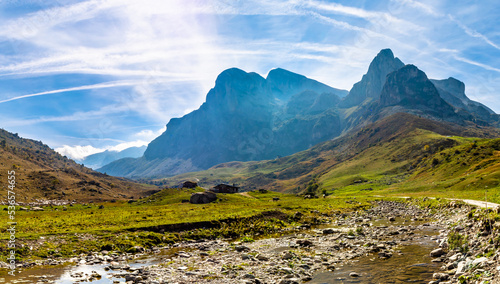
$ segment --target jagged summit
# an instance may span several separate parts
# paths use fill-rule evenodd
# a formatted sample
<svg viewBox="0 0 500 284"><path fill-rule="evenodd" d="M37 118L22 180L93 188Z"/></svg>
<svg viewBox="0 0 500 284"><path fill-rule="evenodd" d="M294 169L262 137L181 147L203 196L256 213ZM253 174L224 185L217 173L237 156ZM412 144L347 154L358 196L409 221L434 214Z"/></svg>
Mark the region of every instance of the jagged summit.
<svg viewBox="0 0 500 284"><path fill-rule="evenodd" d="M467 99L463 83L453 78L432 81L414 65L406 65L394 55L389 48L380 51L370 64L367 72L345 97L346 91L336 89L302 75L279 68L271 70L266 78L254 73L248 73L237 68L226 69L218 76L214 87L208 92L206 102L198 109L180 118L171 119L165 132L149 144L144 156L139 159L119 160L99 170L110 174L133 178L152 177L163 177L191 171L205 169L218 164L233 161L250 161L272 159L305 150L318 143L332 139L351 130L401 112L413 114L437 121L444 121L462 125L499 125L498 115L491 113L482 105Z"/></svg>
<svg viewBox="0 0 500 284"><path fill-rule="evenodd" d="M367 73L362 77L361 81L353 85L352 89L340 104L341 107L348 108L362 104L367 100L372 101L378 99L381 91L386 80L386 76L390 73L395 71L404 66L404 63L398 58L394 56L392 50L388 49L382 49L372 61L369 66Z"/></svg>
<svg viewBox="0 0 500 284"><path fill-rule="evenodd" d="M430 80L436 87L441 97L447 102L452 105L460 111L466 111L476 119L476 122L482 121L481 124L487 123L492 120L497 120L497 115L490 109L486 106L478 102L473 101L469 99L465 93L465 84L457 79L451 77L443 80Z"/></svg>
<svg viewBox="0 0 500 284"><path fill-rule="evenodd" d="M288 101L292 96L305 91L312 91L319 94L324 93L331 93L341 98L347 96L347 91L334 88L322 83L299 74L280 68L270 70L266 79L268 83L273 91L276 98L282 101Z"/></svg>
<svg viewBox="0 0 500 284"><path fill-rule="evenodd" d="M390 106L397 105L419 111L425 111L430 113L439 117L452 116L454 113L453 107L444 101L440 96L435 86L428 78L424 72L419 69L414 65L409 64L389 74L387 78L380 96L380 104L383 106Z"/></svg>

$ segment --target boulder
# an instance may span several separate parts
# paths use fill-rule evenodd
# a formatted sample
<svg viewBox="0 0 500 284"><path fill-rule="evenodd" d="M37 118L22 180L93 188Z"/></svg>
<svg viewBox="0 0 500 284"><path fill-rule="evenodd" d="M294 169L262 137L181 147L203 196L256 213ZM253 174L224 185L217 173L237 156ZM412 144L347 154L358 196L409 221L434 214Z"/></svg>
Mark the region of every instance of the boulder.
<svg viewBox="0 0 500 284"><path fill-rule="evenodd" d="M360 275L359 274L355 272L352 272L348 275L351 277L360 277Z"/></svg>
<svg viewBox="0 0 500 284"><path fill-rule="evenodd" d="M212 192L207 191L205 192L201 192L193 193L190 198L190 203L195 204L206 204L217 200L217 196L216 194Z"/></svg>
<svg viewBox="0 0 500 284"><path fill-rule="evenodd" d="M309 240L298 240L296 241L297 245L298 245L302 247L308 247L313 246L313 243Z"/></svg>
<svg viewBox="0 0 500 284"><path fill-rule="evenodd" d="M189 181L185 181L182 185L183 188L195 188L199 185L195 182Z"/></svg>
<svg viewBox="0 0 500 284"><path fill-rule="evenodd" d="M447 253L442 249L440 248L436 249L432 251L431 250L430 256L433 257L439 257Z"/></svg>
<svg viewBox="0 0 500 284"><path fill-rule="evenodd" d="M471 265L474 267L481 267L479 268L483 267L488 260L488 258L484 257L480 257L482 258L478 258L473 260Z"/></svg>
<svg viewBox="0 0 500 284"><path fill-rule="evenodd" d="M441 281L443 280L447 280L449 279L449 275L444 273L434 273L433 275L433 279L436 279Z"/></svg>

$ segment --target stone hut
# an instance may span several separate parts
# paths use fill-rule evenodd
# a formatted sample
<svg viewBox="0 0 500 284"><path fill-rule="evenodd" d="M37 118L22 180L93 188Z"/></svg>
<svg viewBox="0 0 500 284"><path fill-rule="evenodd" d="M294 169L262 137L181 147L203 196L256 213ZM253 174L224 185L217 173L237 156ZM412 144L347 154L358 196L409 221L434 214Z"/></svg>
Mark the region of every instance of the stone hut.
<svg viewBox="0 0 500 284"><path fill-rule="evenodd" d="M224 184L220 184L211 189L213 192L220 193L236 193L239 191L239 187L235 186L235 184L231 185Z"/></svg>

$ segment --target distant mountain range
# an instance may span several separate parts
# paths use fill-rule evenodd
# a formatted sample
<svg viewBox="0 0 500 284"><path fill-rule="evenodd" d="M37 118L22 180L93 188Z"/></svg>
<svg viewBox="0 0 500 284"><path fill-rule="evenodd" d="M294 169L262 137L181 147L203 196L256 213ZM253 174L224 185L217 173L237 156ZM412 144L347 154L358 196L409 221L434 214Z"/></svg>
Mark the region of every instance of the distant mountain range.
<svg viewBox="0 0 500 284"><path fill-rule="evenodd" d="M132 147L125 149L121 151L114 151L106 150L106 151L90 155L81 160L77 160L78 163L82 163L87 167L94 169L97 169L114 161L124 158L137 158L141 157L144 153L147 147L145 145L140 147Z"/></svg>
<svg viewBox="0 0 500 284"><path fill-rule="evenodd" d="M465 85L456 79L430 80L425 73L413 65L406 65L393 55L391 49L383 49L374 59L363 77L349 92L333 88L304 76L281 69L271 70L266 78L234 68L226 70L218 76L214 88L209 91L205 103L198 109L180 118L171 119L165 132L149 144L142 157L116 160L98 170L112 175L133 178L157 178L206 169L218 164L234 161L266 160L293 154L385 118L401 112L436 121L450 123L463 127L476 126L499 126L499 116L482 104L470 100L465 94Z"/></svg>
<svg viewBox="0 0 500 284"><path fill-rule="evenodd" d="M156 184L168 187L177 185L184 180L197 180L201 186L210 187L220 183L238 184L243 191L262 189L294 193L303 193L312 187L314 194L318 194L323 190L334 190L354 186L368 190L375 188L385 188L394 183L400 185L416 181L429 190L434 184L445 184L439 190L455 190L459 188L466 194L468 190L494 188L498 183L500 175L500 157L497 153L500 149L500 139L490 139L500 137L500 129L473 125L465 126L449 122L433 120L406 113L400 112L359 128L351 130L339 137L318 144L306 150L281 158L263 161L231 162L216 165L204 171L192 172L155 180ZM429 168L433 171L432 175L414 176L418 172L427 171ZM473 146L480 140L481 146Z"/></svg>

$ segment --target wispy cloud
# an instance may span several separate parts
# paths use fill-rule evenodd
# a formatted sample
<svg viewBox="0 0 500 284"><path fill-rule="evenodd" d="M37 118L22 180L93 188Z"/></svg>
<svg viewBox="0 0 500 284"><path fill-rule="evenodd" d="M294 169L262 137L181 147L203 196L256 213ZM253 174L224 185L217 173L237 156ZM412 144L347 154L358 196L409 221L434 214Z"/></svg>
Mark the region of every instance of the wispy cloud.
<svg viewBox="0 0 500 284"><path fill-rule="evenodd" d="M500 68L493 67L486 64L485 64L472 60L456 55L455 54L454 58L459 61L463 62L476 66L483 68L487 70L498 72L500 72Z"/></svg>
<svg viewBox="0 0 500 284"><path fill-rule="evenodd" d="M461 22L455 19L452 15L448 15L449 19L455 23L468 35L472 37L481 39L483 41L498 50L500 50L500 46L495 43L489 39L489 38L482 34L468 27Z"/></svg>
<svg viewBox="0 0 500 284"><path fill-rule="evenodd" d="M101 108L97 110L87 111L82 111L74 113L70 115L58 116L44 116L36 118L31 119L9 120L3 122L3 125L10 127L28 125L34 125L42 123L51 122L60 122L81 121L85 121L98 119L118 113L126 112L131 110L128 106L124 105L110 105Z"/></svg>
<svg viewBox="0 0 500 284"><path fill-rule="evenodd" d="M27 15L23 17L4 23L0 31L0 37L3 37L13 39L29 39L57 25L67 22L74 22L92 18L100 11L108 5L105 3L110 1L87 1L67 6L60 6L48 9L41 10Z"/></svg>
<svg viewBox="0 0 500 284"><path fill-rule="evenodd" d="M426 13L426 14L431 15L437 17L442 17L445 15L437 11L432 7L419 1L411 0L392 0L390 1L396 5L406 5L410 7L415 8ZM396 10L399 8L394 6L390 6L390 10Z"/></svg>
<svg viewBox="0 0 500 284"><path fill-rule="evenodd" d="M392 14L388 12L371 11L355 7L351 7L342 5L337 3L328 3L313 1L308 1L305 5L314 9L326 12L337 13L343 15L358 17L367 20L374 25L382 25L386 26L386 29L394 29L396 32L406 34L416 30L422 30L422 28L416 24L398 18Z"/></svg>
<svg viewBox="0 0 500 284"><path fill-rule="evenodd" d="M84 90L100 89L105 88L121 87L126 86L131 86L135 85L140 84L140 82L134 81L115 81L113 82L109 82L97 84L83 86L61 89L48 91L31 94L23 95L10 98L2 100L0 100L0 104L3 103L34 97L61 93L65 93Z"/></svg>

